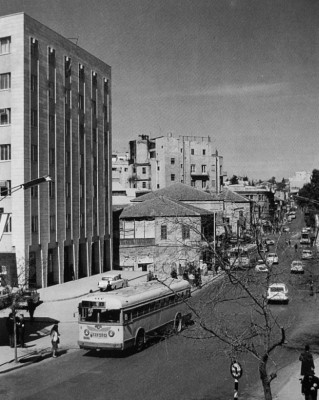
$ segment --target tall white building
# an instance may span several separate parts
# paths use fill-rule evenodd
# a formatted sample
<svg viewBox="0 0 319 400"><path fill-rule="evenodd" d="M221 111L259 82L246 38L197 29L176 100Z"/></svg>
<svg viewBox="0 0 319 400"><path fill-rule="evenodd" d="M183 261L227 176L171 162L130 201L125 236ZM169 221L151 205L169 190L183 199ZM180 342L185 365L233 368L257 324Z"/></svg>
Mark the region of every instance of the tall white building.
<svg viewBox="0 0 319 400"><path fill-rule="evenodd" d="M9 194L1 203L2 212L10 216L0 243L0 273L13 284L18 278L21 283L33 284L42 287L98 273L112 268L111 120L111 68L106 64L72 42L25 14L20 13L0 18L0 166L1 196ZM11 192L11 188L44 175L51 175L53 182L36 186L24 191Z"/></svg>

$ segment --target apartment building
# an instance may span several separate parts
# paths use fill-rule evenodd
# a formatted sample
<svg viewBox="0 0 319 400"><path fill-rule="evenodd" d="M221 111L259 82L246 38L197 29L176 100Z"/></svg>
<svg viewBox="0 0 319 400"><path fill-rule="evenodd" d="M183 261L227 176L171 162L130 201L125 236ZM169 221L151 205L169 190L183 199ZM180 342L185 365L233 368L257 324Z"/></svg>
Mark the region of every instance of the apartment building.
<svg viewBox="0 0 319 400"><path fill-rule="evenodd" d="M113 183L117 183L121 185L126 188L129 187L129 179L131 176L131 167L129 164L129 154L128 152L124 153L117 153L113 152L112 157L112 181Z"/></svg>
<svg viewBox="0 0 319 400"><path fill-rule="evenodd" d="M138 189L155 190L161 189L175 183L183 183L202 190L206 190L212 193L219 193L223 184L223 178L225 174L223 171L223 157L219 156L212 143L210 137L182 136L174 138L172 134L150 139L148 135L140 135L139 139L130 141L130 164L132 167L132 173L130 181L132 186Z"/></svg>
<svg viewBox="0 0 319 400"><path fill-rule="evenodd" d="M111 67L75 44L24 13L0 17L0 157L1 211L10 215L0 242L0 272L11 284L18 280L20 284L33 284L40 288L112 269L112 201L111 184L112 178L111 153ZM53 180L26 190L10 191L13 187L48 174Z"/></svg>

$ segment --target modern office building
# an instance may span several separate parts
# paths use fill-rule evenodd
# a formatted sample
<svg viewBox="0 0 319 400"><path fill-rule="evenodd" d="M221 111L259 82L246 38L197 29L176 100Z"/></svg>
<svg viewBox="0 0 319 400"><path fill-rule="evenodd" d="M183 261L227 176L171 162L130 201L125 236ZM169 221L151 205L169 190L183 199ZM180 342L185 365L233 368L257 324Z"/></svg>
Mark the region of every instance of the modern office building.
<svg viewBox="0 0 319 400"><path fill-rule="evenodd" d="M198 189L209 191L211 193L219 193L223 184L223 178L225 174L223 171L223 157L218 154L211 141L210 137L182 136L174 138L172 134L150 139L148 135L141 135L138 140L130 141L130 163L132 167L130 182L133 187L143 190L156 190L161 189L175 183L183 183Z"/></svg>
<svg viewBox="0 0 319 400"><path fill-rule="evenodd" d="M0 17L0 188L1 211L8 217L0 243L0 272L3 278L12 283L16 280L21 284L32 284L43 287L102 272L112 268L112 201L111 184L112 180L111 151L111 67L67 39L25 14L19 13ZM48 174L53 181L23 190L10 190L21 184Z"/></svg>

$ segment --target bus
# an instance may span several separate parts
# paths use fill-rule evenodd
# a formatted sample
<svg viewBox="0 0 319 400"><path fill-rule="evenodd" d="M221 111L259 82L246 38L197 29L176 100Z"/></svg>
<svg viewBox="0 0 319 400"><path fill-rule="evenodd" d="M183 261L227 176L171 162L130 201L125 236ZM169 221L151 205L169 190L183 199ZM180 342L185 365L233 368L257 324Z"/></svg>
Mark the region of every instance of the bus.
<svg viewBox="0 0 319 400"><path fill-rule="evenodd" d="M250 244L244 247L241 246L235 247L229 250L229 266L232 268L249 268L255 260L257 257L257 245L255 244Z"/></svg>
<svg viewBox="0 0 319 400"><path fill-rule="evenodd" d="M78 321L79 331L78 345L82 349L109 350L125 350L133 347L137 352L142 350L149 336L157 330L171 326L177 334L181 331L186 321L191 319L191 315L184 300L188 299L191 295L191 287L188 281L169 278L163 283L155 280L109 292L92 293L81 299L79 303L79 317Z"/></svg>

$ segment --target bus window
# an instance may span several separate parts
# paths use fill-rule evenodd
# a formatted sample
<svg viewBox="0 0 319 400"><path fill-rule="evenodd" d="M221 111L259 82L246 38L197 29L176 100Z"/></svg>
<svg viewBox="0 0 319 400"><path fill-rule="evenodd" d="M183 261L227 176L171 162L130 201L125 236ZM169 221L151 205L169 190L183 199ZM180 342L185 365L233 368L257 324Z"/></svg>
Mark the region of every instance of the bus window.
<svg viewBox="0 0 319 400"><path fill-rule="evenodd" d="M131 321L132 317L132 313L130 312L124 312L124 323L129 322Z"/></svg>
<svg viewBox="0 0 319 400"><path fill-rule="evenodd" d="M101 323L106 322L112 322L119 323L120 321L120 310L101 310L100 317L100 321Z"/></svg>

